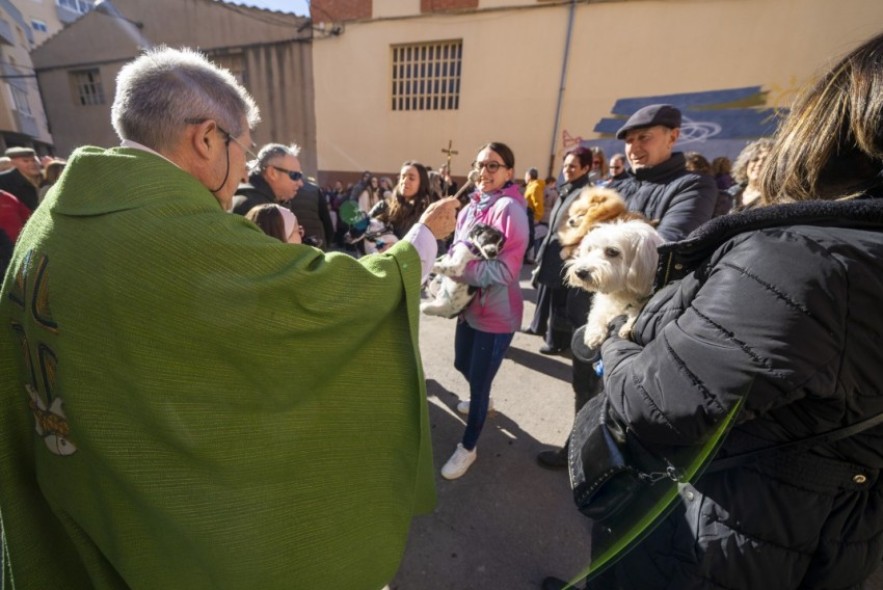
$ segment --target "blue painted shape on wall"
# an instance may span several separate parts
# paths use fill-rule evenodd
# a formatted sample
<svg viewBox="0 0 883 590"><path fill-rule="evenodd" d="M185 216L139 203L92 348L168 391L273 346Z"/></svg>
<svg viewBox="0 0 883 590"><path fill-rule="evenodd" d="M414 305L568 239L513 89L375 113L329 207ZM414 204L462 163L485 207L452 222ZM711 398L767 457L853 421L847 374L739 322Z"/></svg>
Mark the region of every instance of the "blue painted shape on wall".
<svg viewBox="0 0 883 590"><path fill-rule="evenodd" d="M684 119L681 131L681 143L753 139L772 135L787 111L765 107L766 96L760 85L740 88L721 89L698 92L617 99L611 112L613 116L602 118L594 127L594 132L606 135L614 135L632 113L645 106L663 103L671 104L681 109ZM739 108L732 108L737 103L758 105Z"/></svg>
<svg viewBox="0 0 883 590"><path fill-rule="evenodd" d="M695 140L753 138L771 135L775 131L782 113L774 109L731 109L695 111L682 109L683 122L681 135ZM598 133L614 135L627 119L604 118L595 125L594 131Z"/></svg>
<svg viewBox="0 0 883 590"><path fill-rule="evenodd" d="M642 107L652 104L671 104L683 110L698 107L712 107L749 99L756 98L758 106L765 104L764 93L759 85L741 88L727 89L646 97L626 98L617 100L612 110L612 114L627 117Z"/></svg>

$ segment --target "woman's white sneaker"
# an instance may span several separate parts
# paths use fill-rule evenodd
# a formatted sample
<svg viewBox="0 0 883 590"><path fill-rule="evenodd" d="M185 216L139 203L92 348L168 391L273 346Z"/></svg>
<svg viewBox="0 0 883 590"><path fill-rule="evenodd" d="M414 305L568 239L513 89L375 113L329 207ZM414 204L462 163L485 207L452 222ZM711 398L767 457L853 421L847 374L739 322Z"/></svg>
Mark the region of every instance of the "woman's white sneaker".
<svg viewBox="0 0 883 590"><path fill-rule="evenodd" d="M451 480L456 479L465 474L477 457L476 448L470 451L465 449L459 442L457 448L450 458L446 463L441 470L441 475L446 479Z"/></svg>
<svg viewBox="0 0 883 590"><path fill-rule="evenodd" d="M458 413L465 415L469 414L470 405L470 401L466 400L458 403L456 407ZM488 413L494 411L494 404L493 399L489 399L488 406Z"/></svg>

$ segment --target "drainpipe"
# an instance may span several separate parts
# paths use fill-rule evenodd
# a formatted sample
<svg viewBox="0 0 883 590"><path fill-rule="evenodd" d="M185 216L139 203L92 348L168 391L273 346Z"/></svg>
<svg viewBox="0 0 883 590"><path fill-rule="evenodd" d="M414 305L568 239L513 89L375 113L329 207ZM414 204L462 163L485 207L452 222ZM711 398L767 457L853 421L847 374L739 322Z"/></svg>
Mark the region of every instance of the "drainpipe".
<svg viewBox="0 0 883 590"><path fill-rule="evenodd" d="M571 43L572 31L577 0L571 0L567 25L567 29L558 96L550 148L550 157L548 171L546 176L553 176L554 162L557 142L557 138L560 122L561 111L566 82L566 75Z"/></svg>

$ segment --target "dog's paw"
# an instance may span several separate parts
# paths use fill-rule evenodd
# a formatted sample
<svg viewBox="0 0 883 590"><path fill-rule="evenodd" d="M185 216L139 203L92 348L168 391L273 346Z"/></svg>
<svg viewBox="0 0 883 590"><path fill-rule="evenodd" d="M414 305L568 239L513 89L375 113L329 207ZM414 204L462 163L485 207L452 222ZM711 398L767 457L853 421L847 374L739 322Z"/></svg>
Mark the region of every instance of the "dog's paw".
<svg viewBox="0 0 883 590"><path fill-rule="evenodd" d="M584 344L590 349L596 349L600 347L606 337L606 330L592 329L587 326L584 333Z"/></svg>
<svg viewBox="0 0 883 590"><path fill-rule="evenodd" d="M443 299L439 300L425 302L420 304L420 311L425 315L447 318L451 318L457 316L457 311L453 309L449 302Z"/></svg>
<svg viewBox="0 0 883 590"><path fill-rule="evenodd" d="M428 301L420 304L420 310L423 314L428 315L438 315L438 304L434 301Z"/></svg>
<svg viewBox="0 0 883 590"><path fill-rule="evenodd" d="M632 330L634 326L636 321L636 317L630 317L623 324L620 328L618 332L619 337L627 339L631 337Z"/></svg>

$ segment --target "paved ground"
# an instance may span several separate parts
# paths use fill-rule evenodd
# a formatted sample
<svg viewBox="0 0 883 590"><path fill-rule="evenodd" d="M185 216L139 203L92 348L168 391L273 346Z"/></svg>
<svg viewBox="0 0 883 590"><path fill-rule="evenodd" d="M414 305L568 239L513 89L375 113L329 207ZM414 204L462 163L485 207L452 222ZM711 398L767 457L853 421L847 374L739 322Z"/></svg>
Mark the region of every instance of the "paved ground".
<svg viewBox="0 0 883 590"><path fill-rule="evenodd" d="M570 386L570 360L560 357L546 357L537 352L542 340L518 332L491 390L497 412L489 417L478 445L478 459L463 478L449 483L437 473L460 440L466 422L454 409L459 399L469 399L466 382L453 368L454 320L421 317L421 348L427 377L438 496L438 504L433 513L415 519L403 562L389 590L538 590L545 575L574 576L589 563L589 522L576 511L572 502L566 471L549 471L538 466L534 458L541 449L564 442L573 418L573 395ZM526 300L525 323L533 316L533 290L522 280ZM883 576L879 570L865 590L883 590Z"/></svg>
<svg viewBox="0 0 883 590"><path fill-rule="evenodd" d="M403 564L391 586L391 590L482 590L501 587L509 590L536 589L547 574L573 575L588 563L588 521L573 508L566 470L550 471L539 467L534 458L541 449L564 442L573 419L573 397L570 387L570 360L559 357L546 357L536 352L542 341L537 337L518 333L494 383L492 394L496 411L490 415L478 444L478 458L466 475L452 483L438 476L438 471L461 438L465 425L464 417L455 412L458 400L468 398L467 382L453 368L454 321L421 316L421 348L427 377L435 463L437 470L438 507L433 513L415 520ZM525 316L529 319L533 312L532 302L527 302ZM534 296L524 281L526 297Z"/></svg>

